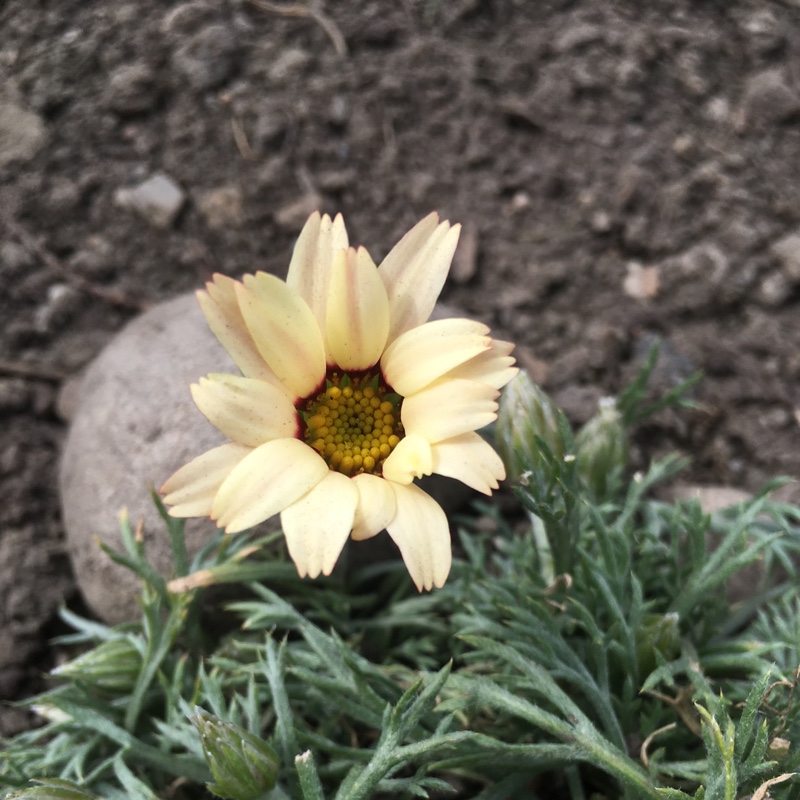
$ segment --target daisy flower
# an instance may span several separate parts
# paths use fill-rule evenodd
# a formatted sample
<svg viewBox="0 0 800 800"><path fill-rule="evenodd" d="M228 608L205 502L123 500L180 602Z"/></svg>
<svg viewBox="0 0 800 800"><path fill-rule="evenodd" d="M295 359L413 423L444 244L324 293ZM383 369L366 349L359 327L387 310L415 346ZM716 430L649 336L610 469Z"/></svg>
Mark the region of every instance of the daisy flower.
<svg viewBox="0 0 800 800"><path fill-rule="evenodd" d="M343 220L314 213L303 228L293 253L286 281L261 271L240 281L217 274L197 296L210 327L243 374L211 374L190 387L197 407L230 441L197 457L170 477L161 489L174 517L208 516L229 533L245 530L279 513L289 553L301 577L330 574L348 537L362 541L386 530L397 546L418 590L443 586L451 566L450 532L444 510L413 480L435 473L454 478L488 495L506 475L501 459L476 431L496 419L498 391L516 374L511 343L493 340L486 325L466 319L428 320L447 275L461 229L430 214L407 233L377 267L364 247L350 248Z"/></svg>

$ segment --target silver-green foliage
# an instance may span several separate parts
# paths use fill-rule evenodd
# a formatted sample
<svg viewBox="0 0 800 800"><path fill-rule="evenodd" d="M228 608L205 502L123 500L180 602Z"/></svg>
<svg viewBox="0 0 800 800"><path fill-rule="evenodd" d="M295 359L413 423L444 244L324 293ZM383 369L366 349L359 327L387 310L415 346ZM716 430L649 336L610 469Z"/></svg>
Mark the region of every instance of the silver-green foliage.
<svg viewBox="0 0 800 800"><path fill-rule="evenodd" d="M548 408L549 432L519 450L517 491L528 518L485 504L461 522L459 555L446 588L431 595L413 595L400 563L383 563L314 583L299 580L284 556L243 559L253 546L274 549L274 542L245 535L217 539L192 561L185 556L179 524L166 517L179 578L204 568L212 581L248 585L229 607L239 621L212 637L200 612L201 587L177 594L148 566L143 545L123 520L127 552L110 554L143 578L142 623L111 628L64 613L77 632L59 644L84 650L56 673L53 689L32 701L48 724L7 741L0 751L0 788L38 798L149 798L179 789L183 797L199 796L204 785L233 800L300 798L308 800L449 795L494 800L517 797L732 800L749 796L796 798L800 723L795 693L800 656L800 596L795 562L800 543L800 509L770 502L765 493L738 507L709 516L696 503L653 500L653 489L676 475L683 463L672 457L627 480L623 468L581 469L580 444L592 437L573 433L562 415ZM613 425L636 423L646 405L642 378L618 399ZM743 597L731 598L731 579L756 566L758 573ZM212 754L193 726L199 719L225 745ZM607 465L625 451L615 426L613 448L591 451ZM224 786L217 758L227 758Z"/></svg>

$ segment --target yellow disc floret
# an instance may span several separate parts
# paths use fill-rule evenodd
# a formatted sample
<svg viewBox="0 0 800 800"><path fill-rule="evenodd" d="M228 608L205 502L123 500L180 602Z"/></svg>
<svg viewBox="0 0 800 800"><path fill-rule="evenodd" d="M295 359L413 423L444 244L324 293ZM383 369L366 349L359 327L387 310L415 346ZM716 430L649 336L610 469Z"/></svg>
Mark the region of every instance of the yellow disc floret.
<svg viewBox="0 0 800 800"><path fill-rule="evenodd" d="M383 463L404 436L400 415L400 406L402 399L383 383L379 375L362 375L355 378L335 371L328 374L325 390L305 400L299 408L304 424L303 439L323 457L332 469L349 476L364 473L381 474Z"/></svg>

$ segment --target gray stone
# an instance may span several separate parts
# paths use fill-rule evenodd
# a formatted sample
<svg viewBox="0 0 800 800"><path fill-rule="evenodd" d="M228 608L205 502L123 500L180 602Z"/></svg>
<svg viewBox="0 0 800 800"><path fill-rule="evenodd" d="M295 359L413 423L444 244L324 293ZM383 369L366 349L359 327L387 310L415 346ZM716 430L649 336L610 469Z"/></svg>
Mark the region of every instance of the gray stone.
<svg viewBox="0 0 800 800"><path fill-rule="evenodd" d="M193 294L159 305L130 323L90 365L81 384L60 467L60 493L69 552L79 584L89 606L102 618L110 623L137 617L139 581L128 571L112 562L97 545L97 538L116 548L122 548L118 530L118 513L127 506L133 524L143 517L147 553L159 571L169 577L172 569L171 550L164 525L158 516L149 495L149 482L158 486L178 468L206 450L225 440L195 409L188 386L206 373L237 371L209 329ZM191 520L186 527L188 549L194 554L216 530L211 520Z"/></svg>
<svg viewBox="0 0 800 800"><path fill-rule="evenodd" d="M183 206L185 199L185 194L183 190L171 177L163 173L157 173L133 188L118 189L115 195L115 203L121 207L134 210L155 226L161 228L167 228L171 226Z"/></svg>
<svg viewBox="0 0 800 800"><path fill-rule="evenodd" d="M795 232L784 237L773 244L770 248L771 253L776 257L787 279L795 284L800 283L800 232Z"/></svg>
<svg viewBox="0 0 800 800"><path fill-rule="evenodd" d="M751 76L746 82L741 106L739 126L747 128L770 126L789 121L800 115L800 95L790 83L781 69L769 69Z"/></svg>
<svg viewBox="0 0 800 800"><path fill-rule="evenodd" d="M15 91L8 86L0 90L0 167L15 160L30 160L44 144L46 137L44 121L39 115L23 107Z"/></svg>
<svg viewBox="0 0 800 800"><path fill-rule="evenodd" d="M783 272L777 271L769 274L762 280L758 288L758 299L762 305L772 308L782 306L792 295L792 285L787 276Z"/></svg>
<svg viewBox="0 0 800 800"><path fill-rule="evenodd" d="M280 52L280 53L270 67L268 73L269 80L276 84L283 84L300 75L306 70L312 60L312 56L306 50L296 47L290 47Z"/></svg>
<svg viewBox="0 0 800 800"><path fill-rule="evenodd" d="M173 68L184 77L193 88L200 91L206 91L217 88L229 80L237 68L239 45L232 31L224 25L211 24L191 36L173 53L172 62Z"/></svg>
<svg viewBox="0 0 800 800"><path fill-rule="evenodd" d="M147 63L139 62L120 66L112 72L104 96L104 102L107 107L121 115L141 114L150 111L158 103L158 87L155 73Z"/></svg>
<svg viewBox="0 0 800 800"><path fill-rule="evenodd" d="M34 260L30 252L23 246L13 241L5 241L0 246L0 273L4 278L9 279L21 276L34 264Z"/></svg>
<svg viewBox="0 0 800 800"><path fill-rule="evenodd" d="M71 270L91 279L108 278L115 272L116 266L114 249L109 241L100 235L91 235L86 240L83 247L71 256L68 263Z"/></svg>

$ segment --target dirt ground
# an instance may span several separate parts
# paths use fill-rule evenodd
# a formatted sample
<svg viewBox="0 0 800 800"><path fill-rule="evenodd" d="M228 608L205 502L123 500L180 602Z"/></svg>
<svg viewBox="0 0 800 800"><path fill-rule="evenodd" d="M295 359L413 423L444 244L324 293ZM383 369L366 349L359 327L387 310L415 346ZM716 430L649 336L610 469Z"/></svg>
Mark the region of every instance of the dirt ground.
<svg viewBox="0 0 800 800"><path fill-rule="evenodd" d="M60 385L89 362L138 308L201 286L214 270L236 275L262 267L283 275L296 234L312 208L344 213L352 241L366 245L377 260L417 220L433 209L465 226L458 256L442 298L519 343L519 356L577 424L590 417L600 396L617 392L656 336L663 341L658 380L666 387L699 369L706 374L696 391L697 410L663 417L638 433L638 459L678 449L695 459L688 480L755 489L775 474L800 475L800 4L797 0L608 2L604 0L371 0L283 5L252 0L168 2L161 0L5 0L0 14L0 568L15 575L1 599L0 653L15 652L0 669L0 699L35 689L58 603L75 600L75 585L64 553L55 474L65 424L57 403ZM160 172L174 185L160 216L131 207L130 190ZM0 734L12 731L21 719L0 708Z"/></svg>

